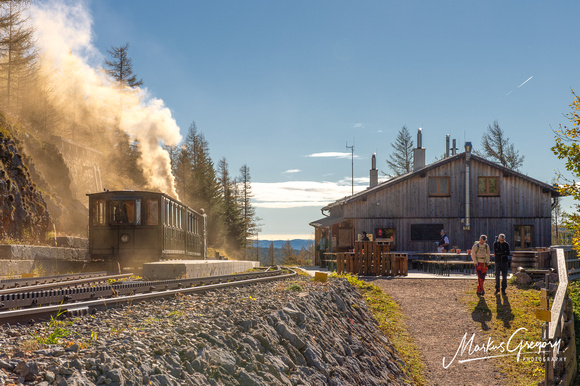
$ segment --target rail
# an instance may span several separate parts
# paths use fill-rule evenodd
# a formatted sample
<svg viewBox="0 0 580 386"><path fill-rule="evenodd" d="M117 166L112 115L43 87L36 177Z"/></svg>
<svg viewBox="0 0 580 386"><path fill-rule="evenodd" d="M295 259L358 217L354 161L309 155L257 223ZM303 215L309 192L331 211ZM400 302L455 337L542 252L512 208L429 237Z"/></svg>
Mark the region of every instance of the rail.
<svg viewBox="0 0 580 386"><path fill-rule="evenodd" d="M100 307L105 307L120 303L172 296L178 293L202 292L224 287L246 285L266 281L283 279L297 275L293 270L291 274L286 274L280 269L263 272L218 276L190 279L167 280L151 282L139 282L92 287L71 288L30 293L30 292L15 294L0 295L0 319L0 324L15 321L26 321L33 316L44 318L55 313L64 311L70 313L71 310L83 309L90 310ZM21 306L23 309L13 309Z"/></svg>
<svg viewBox="0 0 580 386"><path fill-rule="evenodd" d="M105 276L109 273L102 271L97 272L68 274L46 276L25 278L16 278L6 279L0 280L0 289L5 289L26 286L50 283L66 281L73 280L77 280L87 278L92 278L101 276Z"/></svg>

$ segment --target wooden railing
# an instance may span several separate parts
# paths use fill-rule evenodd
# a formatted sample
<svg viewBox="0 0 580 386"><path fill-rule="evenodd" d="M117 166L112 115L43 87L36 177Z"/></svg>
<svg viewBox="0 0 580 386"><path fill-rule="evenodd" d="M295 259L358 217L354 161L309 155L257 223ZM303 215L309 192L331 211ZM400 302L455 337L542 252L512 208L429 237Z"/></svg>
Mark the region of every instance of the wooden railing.
<svg viewBox="0 0 580 386"><path fill-rule="evenodd" d="M337 273L351 273L366 276L387 276L400 275L407 276L408 272L408 257L406 253L390 253L388 245L380 243L368 241L363 241L359 242L355 242L354 252L333 253L336 259L336 267Z"/></svg>
<svg viewBox="0 0 580 386"><path fill-rule="evenodd" d="M563 248L558 248L556 251L559 282L557 291L551 309L551 320L544 329L544 340L548 345L546 346L547 352L545 375L545 385L551 385L558 384L567 386L573 383L577 371L576 348L574 328L574 320L571 300L567 293L568 279L567 263Z"/></svg>

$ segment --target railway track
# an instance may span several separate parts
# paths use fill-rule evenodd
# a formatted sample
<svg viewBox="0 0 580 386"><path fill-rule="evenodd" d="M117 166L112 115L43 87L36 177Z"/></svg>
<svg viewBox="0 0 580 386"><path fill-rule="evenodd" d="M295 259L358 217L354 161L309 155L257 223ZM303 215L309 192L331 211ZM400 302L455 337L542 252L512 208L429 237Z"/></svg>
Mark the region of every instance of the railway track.
<svg viewBox="0 0 580 386"><path fill-rule="evenodd" d="M29 291L30 287L22 288L20 292L0 293L0 324L12 323L32 323L38 320L45 320L56 315L63 316L75 316L91 314L100 309L119 306L125 304L174 296L178 294L197 293L225 287L240 286L288 278L296 275L295 271L276 268L265 271L190 279L180 279L156 281L144 281L122 282L103 285L76 285L71 287L69 282L66 288Z"/></svg>

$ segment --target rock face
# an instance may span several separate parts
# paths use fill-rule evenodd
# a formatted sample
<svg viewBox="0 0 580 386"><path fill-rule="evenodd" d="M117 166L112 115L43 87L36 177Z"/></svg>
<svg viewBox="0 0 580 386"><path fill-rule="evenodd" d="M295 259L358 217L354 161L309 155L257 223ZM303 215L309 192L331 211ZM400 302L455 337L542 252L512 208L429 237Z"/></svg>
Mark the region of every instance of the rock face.
<svg viewBox="0 0 580 386"><path fill-rule="evenodd" d="M409 384L401 368L404 364L387 338L376 328L376 324L359 293L345 279L332 279L327 283L317 283L305 277L233 289L223 289L195 295L183 295L162 302L142 303L77 319L64 327L70 333L61 344L35 347L30 336L48 336L54 327L40 325L0 327L0 381L18 383L27 380L45 384L182 385L307 385L315 384L348 385Z"/></svg>
<svg viewBox="0 0 580 386"><path fill-rule="evenodd" d="M0 238L5 239L12 239L30 242L40 242L45 240L50 220L46 204L42 196L31 179L28 167L24 164L23 159L15 142L7 132L0 130Z"/></svg>

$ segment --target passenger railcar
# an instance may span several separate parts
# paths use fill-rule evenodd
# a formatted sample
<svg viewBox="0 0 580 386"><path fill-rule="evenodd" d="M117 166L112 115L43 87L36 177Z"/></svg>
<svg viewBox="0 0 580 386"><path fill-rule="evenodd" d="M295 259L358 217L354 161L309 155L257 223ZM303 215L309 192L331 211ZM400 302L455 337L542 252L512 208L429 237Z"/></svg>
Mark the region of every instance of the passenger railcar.
<svg viewBox="0 0 580 386"><path fill-rule="evenodd" d="M124 266L128 263L156 261L162 259L204 259L206 255L206 215L195 211L169 196L162 193L139 191L108 191L99 193L87 194L89 201L89 254L92 260L100 260L117 262Z"/></svg>

